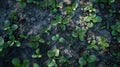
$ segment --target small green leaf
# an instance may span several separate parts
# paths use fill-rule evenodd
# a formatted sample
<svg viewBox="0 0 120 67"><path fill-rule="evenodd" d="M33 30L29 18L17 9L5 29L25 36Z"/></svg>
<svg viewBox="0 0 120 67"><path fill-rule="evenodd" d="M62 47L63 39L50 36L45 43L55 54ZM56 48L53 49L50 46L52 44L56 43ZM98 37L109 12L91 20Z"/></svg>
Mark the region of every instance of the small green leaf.
<svg viewBox="0 0 120 67"><path fill-rule="evenodd" d="M76 1L74 4L73 2L72 9L75 10L76 10L77 6L78 8L78 3Z"/></svg>
<svg viewBox="0 0 120 67"><path fill-rule="evenodd" d="M90 63L95 61L96 60L96 56L94 55L90 55L88 59L88 63L89 61Z"/></svg>
<svg viewBox="0 0 120 67"><path fill-rule="evenodd" d="M86 64L87 63L85 59L82 57L80 57L79 60L79 64L83 65L82 66Z"/></svg>
<svg viewBox="0 0 120 67"><path fill-rule="evenodd" d="M76 38L77 36L78 38L78 34L74 32L73 31L72 36Z"/></svg>
<svg viewBox="0 0 120 67"><path fill-rule="evenodd" d="M47 66L50 67L56 66L54 65L56 64L54 59L49 59L47 62Z"/></svg>
<svg viewBox="0 0 120 67"><path fill-rule="evenodd" d="M25 8L27 6L25 2L20 2L19 5L20 8Z"/></svg>
<svg viewBox="0 0 120 67"><path fill-rule="evenodd" d="M53 20L52 23L54 26L58 25L59 21L55 20Z"/></svg>
<svg viewBox="0 0 120 67"><path fill-rule="evenodd" d="M62 24L68 24L69 22L69 20L68 19L64 19L62 22L64 23Z"/></svg>
<svg viewBox="0 0 120 67"><path fill-rule="evenodd" d="M27 3L32 3L34 1L32 0L27 0Z"/></svg>
<svg viewBox="0 0 120 67"><path fill-rule="evenodd" d="M12 58L12 64L16 67L20 67L20 60L18 58L14 58L13 60Z"/></svg>
<svg viewBox="0 0 120 67"><path fill-rule="evenodd" d="M87 23L87 25L89 28L93 27L94 24L92 23Z"/></svg>
<svg viewBox="0 0 120 67"><path fill-rule="evenodd" d="M17 29L18 29L18 25L14 24L11 26L11 28L13 31Z"/></svg>
<svg viewBox="0 0 120 67"><path fill-rule="evenodd" d="M0 46L3 46L4 44L4 40L1 36L0 38Z"/></svg>
<svg viewBox="0 0 120 67"><path fill-rule="evenodd" d="M62 21L62 17L60 16L56 16L56 20L60 23Z"/></svg>
<svg viewBox="0 0 120 67"><path fill-rule="evenodd" d="M94 23L95 22L101 22L102 20L103 19L99 16L96 16Z"/></svg>
<svg viewBox="0 0 120 67"><path fill-rule="evenodd" d="M55 56L59 56L59 49L55 48L54 50L53 48L53 52L55 53Z"/></svg>
<svg viewBox="0 0 120 67"><path fill-rule="evenodd" d="M10 21L9 20L5 20L4 25L4 30L6 30L10 29Z"/></svg>
<svg viewBox="0 0 120 67"><path fill-rule="evenodd" d="M36 62L35 64L34 62L33 67L39 67L39 66Z"/></svg>
<svg viewBox="0 0 120 67"><path fill-rule="evenodd" d="M65 40L62 36L59 40L60 43L64 43L65 41Z"/></svg>
<svg viewBox="0 0 120 67"><path fill-rule="evenodd" d="M52 40L55 41L57 41L59 37L59 34L54 35L56 36L52 36Z"/></svg>
<svg viewBox="0 0 120 67"><path fill-rule="evenodd" d="M66 30L66 26L62 24L63 25L60 25L62 29L62 30Z"/></svg>
<svg viewBox="0 0 120 67"><path fill-rule="evenodd" d="M68 15L71 19L73 17L75 13L73 12L69 12Z"/></svg>
<svg viewBox="0 0 120 67"><path fill-rule="evenodd" d="M21 45L20 41L15 41L15 42L17 46L18 47L22 46Z"/></svg>

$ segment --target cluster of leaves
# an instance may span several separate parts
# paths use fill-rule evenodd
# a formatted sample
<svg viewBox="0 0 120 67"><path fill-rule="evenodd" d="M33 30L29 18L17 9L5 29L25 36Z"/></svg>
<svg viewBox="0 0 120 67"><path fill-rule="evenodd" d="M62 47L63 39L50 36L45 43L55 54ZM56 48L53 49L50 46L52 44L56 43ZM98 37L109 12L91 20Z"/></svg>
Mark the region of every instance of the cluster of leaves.
<svg viewBox="0 0 120 67"><path fill-rule="evenodd" d="M89 15L84 17L84 21L87 22L87 27L90 28L94 26L94 23L99 22L103 21L101 20L103 19L99 16L98 16L95 14L96 10L91 3L87 5L84 9L84 10L89 12Z"/></svg>
<svg viewBox="0 0 120 67"><path fill-rule="evenodd" d="M16 40L15 35L14 37L14 32L18 29L18 25L17 24L13 24L8 20L7 19L4 23L4 30L7 31L6 36L10 37L8 38L10 39L6 42L7 46L13 46L15 43L17 47L20 47L21 45L20 41Z"/></svg>
<svg viewBox="0 0 120 67"><path fill-rule="evenodd" d="M115 0L93 0L93 2L101 2L110 4L115 2Z"/></svg>
<svg viewBox="0 0 120 67"><path fill-rule="evenodd" d="M19 4L20 9L21 8L25 8L27 5L27 4L31 3L39 5L39 2L35 0L16 0Z"/></svg>
<svg viewBox="0 0 120 67"><path fill-rule="evenodd" d="M27 60L23 60L22 64L21 62L18 58L14 58L13 60L12 58L12 63L14 66L15 67L29 67L30 65L30 61L26 59ZM36 62L35 64L34 62L33 67L39 67L39 66Z"/></svg>
<svg viewBox="0 0 120 67"><path fill-rule="evenodd" d="M62 30L66 30L66 25L67 23L68 25L69 21L66 17L64 20L61 16L57 16L56 15L55 20L52 21L52 25L54 26L58 26L57 25L61 27Z"/></svg>
<svg viewBox="0 0 120 67"><path fill-rule="evenodd" d="M47 66L50 67L58 67L58 64L56 63L60 63L63 64L61 63L66 64L64 63L69 64L70 64L70 61L63 56L60 55L60 50L56 48L52 49L47 52L47 54L49 58L46 63L47 63Z"/></svg>
<svg viewBox="0 0 120 67"><path fill-rule="evenodd" d="M119 41L117 42L120 42L120 22L116 22L115 25L113 25L111 26L112 30L112 35L115 36L117 37L115 38Z"/></svg>
<svg viewBox="0 0 120 67"><path fill-rule="evenodd" d="M101 22L102 20L102 18L101 17L96 15L97 14L90 14L89 16L85 16L84 18L84 22L85 20L87 22L87 26L91 28L92 26L93 28L93 24L97 22Z"/></svg>
<svg viewBox="0 0 120 67"><path fill-rule="evenodd" d="M72 36L75 38L77 38L78 37L80 41L83 41L85 36L86 30L81 28L77 26L76 27L76 31L74 32L72 32Z"/></svg>
<svg viewBox="0 0 120 67"><path fill-rule="evenodd" d="M89 64L96 61L96 56L95 55L91 55L87 52L89 51L85 51L83 54L83 56L79 58L79 63L80 65L78 66L82 67L87 64ZM94 67L94 63L93 65L90 67Z"/></svg>
<svg viewBox="0 0 120 67"><path fill-rule="evenodd" d="M109 48L109 45L106 40L106 38L102 37L101 38L98 42L96 40L92 40L90 44L87 48L90 49L95 49L96 50L103 49L103 50L107 48L108 46Z"/></svg>

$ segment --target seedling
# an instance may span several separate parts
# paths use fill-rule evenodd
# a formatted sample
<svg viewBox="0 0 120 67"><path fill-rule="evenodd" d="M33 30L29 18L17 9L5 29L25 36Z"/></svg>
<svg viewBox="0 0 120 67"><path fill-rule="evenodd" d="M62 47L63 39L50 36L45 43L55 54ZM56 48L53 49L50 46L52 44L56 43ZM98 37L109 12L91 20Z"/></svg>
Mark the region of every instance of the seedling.
<svg viewBox="0 0 120 67"><path fill-rule="evenodd" d="M12 58L12 63L14 66L15 67L29 67L30 62L28 61L30 60L24 60L23 63L20 63L20 60L18 58L14 58L13 60Z"/></svg>
<svg viewBox="0 0 120 67"><path fill-rule="evenodd" d="M76 32L72 32L72 36L75 38L78 37L82 42L84 40L84 36L86 32L86 30L84 29L79 28L81 27L76 26Z"/></svg>
<svg viewBox="0 0 120 67"><path fill-rule="evenodd" d="M32 58L41 58L42 56L40 53L40 49L38 47L35 52L36 53L32 55Z"/></svg>
<svg viewBox="0 0 120 67"><path fill-rule="evenodd" d="M58 57L59 55L59 49L55 48L53 50L49 50L47 53L48 57Z"/></svg>
<svg viewBox="0 0 120 67"><path fill-rule="evenodd" d="M54 35L56 36L52 36L52 40L54 41L58 41L57 40L61 43L64 43L65 41L65 39L64 38L59 36L59 34Z"/></svg>
<svg viewBox="0 0 120 67"><path fill-rule="evenodd" d="M83 56L79 58L79 63L81 67L82 67L88 63L92 63L92 62L96 61L96 56L95 55L91 55L87 52L85 51L83 54Z"/></svg>
<svg viewBox="0 0 120 67"><path fill-rule="evenodd" d="M93 27L94 23L99 22L103 21L102 20L102 18L101 17L96 15L97 14L90 14L89 16L85 16L84 19L85 22L87 22L87 26L90 28Z"/></svg>
<svg viewBox="0 0 120 67"><path fill-rule="evenodd" d="M55 60L54 59L51 59L47 60L47 66L50 67L58 67L58 66Z"/></svg>
<svg viewBox="0 0 120 67"><path fill-rule="evenodd" d="M102 37L101 37L100 41L98 43L101 47L101 49L105 49L105 48L109 47L109 43L108 45L106 38Z"/></svg>
<svg viewBox="0 0 120 67"><path fill-rule="evenodd" d="M112 30L112 35L115 36L119 43L120 41L120 34L119 36L120 32L120 22L116 22L115 25L113 25L111 26Z"/></svg>

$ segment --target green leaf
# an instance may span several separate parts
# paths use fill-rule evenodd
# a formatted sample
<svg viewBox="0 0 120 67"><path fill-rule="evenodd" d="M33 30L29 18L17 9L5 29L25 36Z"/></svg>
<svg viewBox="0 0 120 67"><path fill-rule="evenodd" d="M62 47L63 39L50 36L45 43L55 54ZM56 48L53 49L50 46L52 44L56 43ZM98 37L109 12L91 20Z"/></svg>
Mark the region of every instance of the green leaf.
<svg viewBox="0 0 120 67"><path fill-rule="evenodd" d="M60 16L56 16L56 19L60 24L62 20L62 17Z"/></svg>
<svg viewBox="0 0 120 67"><path fill-rule="evenodd" d="M35 64L34 62L33 67L39 67L39 66L36 62Z"/></svg>
<svg viewBox="0 0 120 67"><path fill-rule="evenodd" d="M63 63L67 61L65 57L63 56L62 55L59 59L59 62L62 63Z"/></svg>
<svg viewBox="0 0 120 67"><path fill-rule="evenodd" d="M65 40L62 36L59 40L60 43L64 43L65 41Z"/></svg>
<svg viewBox="0 0 120 67"><path fill-rule="evenodd" d="M78 34L74 32L72 32L72 36L76 38L77 36L78 38Z"/></svg>
<svg viewBox="0 0 120 67"><path fill-rule="evenodd" d="M59 21L55 20L53 20L52 22L52 26L53 25L55 26L59 24Z"/></svg>
<svg viewBox="0 0 120 67"><path fill-rule="evenodd" d="M82 57L80 57L79 60L79 64L83 65L82 66L86 64L87 63L85 59Z"/></svg>
<svg viewBox="0 0 120 67"><path fill-rule="evenodd" d="M102 20L103 19L99 16L96 16L95 19L96 20L92 22L101 22Z"/></svg>
<svg viewBox="0 0 120 67"><path fill-rule="evenodd" d="M47 62L47 66L50 67L54 67L55 65L56 64L54 59L49 59Z"/></svg>
<svg viewBox="0 0 120 67"><path fill-rule="evenodd" d="M70 18L74 17L75 12L74 14L74 12L69 12L68 15Z"/></svg>
<svg viewBox="0 0 120 67"><path fill-rule="evenodd" d="M25 2L20 2L19 5L20 8L25 8L27 6Z"/></svg>
<svg viewBox="0 0 120 67"><path fill-rule="evenodd" d="M72 9L75 10L76 10L77 6L78 8L78 3L76 1L74 4L73 2Z"/></svg>
<svg viewBox="0 0 120 67"><path fill-rule="evenodd" d="M99 0L91 0L94 2L99 2Z"/></svg>
<svg viewBox="0 0 120 67"><path fill-rule="evenodd" d="M0 38L0 46L3 46L4 44L4 40L1 36Z"/></svg>
<svg viewBox="0 0 120 67"><path fill-rule="evenodd" d="M20 41L15 41L15 42L17 46L18 47L22 46L21 45Z"/></svg>
<svg viewBox="0 0 120 67"><path fill-rule="evenodd" d="M92 23L87 23L87 26L90 28L94 26L94 24Z"/></svg>
<svg viewBox="0 0 120 67"><path fill-rule="evenodd" d="M70 12L72 10L71 6L67 6L66 9L67 12Z"/></svg>
<svg viewBox="0 0 120 67"><path fill-rule="evenodd" d="M45 40L42 38L40 38L39 41L41 43L45 43Z"/></svg>
<svg viewBox="0 0 120 67"><path fill-rule="evenodd" d="M11 26L11 28L13 31L18 29L18 25L14 24Z"/></svg>
<svg viewBox="0 0 120 67"><path fill-rule="evenodd" d="M95 61L96 60L96 56L94 55L90 55L88 59L88 63L89 61L90 63Z"/></svg>
<svg viewBox="0 0 120 67"><path fill-rule="evenodd" d="M30 61L26 59L23 61L22 67L29 67Z"/></svg>
<svg viewBox="0 0 120 67"><path fill-rule="evenodd" d="M32 0L27 0L27 3L32 3L34 1Z"/></svg>
<svg viewBox="0 0 120 67"><path fill-rule="evenodd" d="M53 52L55 53L55 56L59 56L59 49L55 48L54 50L53 48Z"/></svg>
<svg viewBox="0 0 120 67"><path fill-rule="evenodd" d="M62 24L62 25L59 26L62 28L62 30L66 30L66 26Z"/></svg>
<svg viewBox="0 0 120 67"><path fill-rule="evenodd" d="M10 27L10 21L9 20L5 20L4 25L4 30L8 30Z"/></svg>
<svg viewBox="0 0 120 67"><path fill-rule="evenodd" d="M68 24L69 22L69 20L67 18L62 21L64 25L65 24Z"/></svg>
<svg viewBox="0 0 120 67"><path fill-rule="evenodd" d="M50 50L47 52L48 57L60 56L59 55L59 49L55 48L56 49Z"/></svg>
<svg viewBox="0 0 120 67"><path fill-rule="evenodd" d="M12 63L14 66L15 67L20 67L21 65L20 64L20 60L18 58L14 58L13 60L12 58Z"/></svg>
<svg viewBox="0 0 120 67"><path fill-rule="evenodd" d="M52 36L52 40L55 41L57 41L59 37L59 34L54 35L56 36Z"/></svg>
<svg viewBox="0 0 120 67"><path fill-rule="evenodd" d="M28 43L28 46L32 48L36 48L40 45L39 44L38 42L31 42L33 43Z"/></svg>
<svg viewBox="0 0 120 67"><path fill-rule="evenodd" d="M84 21L89 22L91 21L91 17L87 16L85 16L84 19Z"/></svg>

